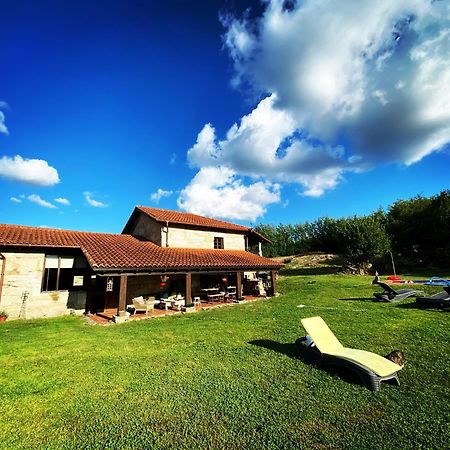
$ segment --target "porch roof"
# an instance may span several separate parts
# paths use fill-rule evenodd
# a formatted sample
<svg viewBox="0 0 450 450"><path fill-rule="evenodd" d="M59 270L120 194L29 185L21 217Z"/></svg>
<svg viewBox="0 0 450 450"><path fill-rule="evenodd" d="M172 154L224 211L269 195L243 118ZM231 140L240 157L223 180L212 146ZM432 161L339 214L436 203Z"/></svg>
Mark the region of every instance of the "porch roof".
<svg viewBox="0 0 450 450"><path fill-rule="evenodd" d="M245 270L257 270L280 269L282 265L268 258L261 257L247 251L180 248L169 248L161 247L151 242L138 240L130 235L85 232L12 225L0 225L0 246L36 247L53 248L68 248L81 249L93 270L98 271L119 270L152 271L183 270L210 270L214 269Z"/></svg>

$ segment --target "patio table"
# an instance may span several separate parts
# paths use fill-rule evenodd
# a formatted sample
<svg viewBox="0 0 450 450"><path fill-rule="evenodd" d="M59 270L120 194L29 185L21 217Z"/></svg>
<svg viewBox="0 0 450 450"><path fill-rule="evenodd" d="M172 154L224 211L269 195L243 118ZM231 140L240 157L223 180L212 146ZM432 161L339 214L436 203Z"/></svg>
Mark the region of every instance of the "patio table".
<svg viewBox="0 0 450 450"><path fill-rule="evenodd" d="M174 308L179 311L180 309L181 311L181 307L185 305L185 300L175 300L171 302L172 309L173 308Z"/></svg>

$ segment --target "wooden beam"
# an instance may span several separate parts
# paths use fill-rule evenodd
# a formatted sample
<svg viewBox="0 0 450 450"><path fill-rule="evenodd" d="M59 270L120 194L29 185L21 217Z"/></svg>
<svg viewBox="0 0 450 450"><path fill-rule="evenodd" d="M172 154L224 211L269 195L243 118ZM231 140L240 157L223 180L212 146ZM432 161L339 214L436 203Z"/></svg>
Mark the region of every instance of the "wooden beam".
<svg viewBox="0 0 450 450"><path fill-rule="evenodd" d="M237 273L236 292L237 299L243 298L242 297L242 272L238 271Z"/></svg>
<svg viewBox="0 0 450 450"><path fill-rule="evenodd" d="M121 275L120 278L120 288L119 297L118 314L119 316L120 312L125 312L126 308L126 303L127 283L127 275Z"/></svg>
<svg viewBox="0 0 450 450"><path fill-rule="evenodd" d="M185 300L185 304L189 304L192 303L192 291L191 274L192 273L188 272L186 274L186 285Z"/></svg>
<svg viewBox="0 0 450 450"><path fill-rule="evenodd" d="M276 293L276 273L278 273L274 270L271 270L270 274L271 282L271 294L273 297Z"/></svg>

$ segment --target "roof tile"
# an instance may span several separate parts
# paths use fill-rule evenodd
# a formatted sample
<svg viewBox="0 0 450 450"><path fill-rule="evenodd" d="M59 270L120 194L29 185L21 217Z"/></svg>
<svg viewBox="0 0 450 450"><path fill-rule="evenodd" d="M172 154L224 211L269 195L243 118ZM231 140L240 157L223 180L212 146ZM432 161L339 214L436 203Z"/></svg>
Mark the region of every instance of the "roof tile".
<svg viewBox="0 0 450 450"><path fill-rule="evenodd" d="M147 207L143 206L139 206L136 208L159 222L165 222L203 227L222 229L247 232L251 230L251 228L244 226L202 216L190 213Z"/></svg>
<svg viewBox="0 0 450 450"><path fill-rule="evenodd" d="M116 269L131 270L141 270L222 269L233 269L237 270L252 269L279 269L282 265L270 259L262 257L246 251L184 248L169 248L161 247L151 242L138 240L130 235L85 232L0 224L0 246L7 246L54 247L61 248L79 248L83 252L92 268L96 270L112 270Z"/></svg>

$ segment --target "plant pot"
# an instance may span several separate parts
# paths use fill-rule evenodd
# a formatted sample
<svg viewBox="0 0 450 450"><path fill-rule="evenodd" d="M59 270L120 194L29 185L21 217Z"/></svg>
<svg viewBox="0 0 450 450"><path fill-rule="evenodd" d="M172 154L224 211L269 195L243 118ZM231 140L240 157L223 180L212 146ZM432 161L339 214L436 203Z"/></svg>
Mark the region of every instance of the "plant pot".
<svg viewBox="0 0 450 450"><path fill-rule="evenodd" d="M0 322L5 322L7 318L6 316L0 316Z"/></svg>

